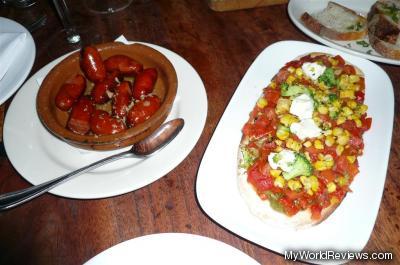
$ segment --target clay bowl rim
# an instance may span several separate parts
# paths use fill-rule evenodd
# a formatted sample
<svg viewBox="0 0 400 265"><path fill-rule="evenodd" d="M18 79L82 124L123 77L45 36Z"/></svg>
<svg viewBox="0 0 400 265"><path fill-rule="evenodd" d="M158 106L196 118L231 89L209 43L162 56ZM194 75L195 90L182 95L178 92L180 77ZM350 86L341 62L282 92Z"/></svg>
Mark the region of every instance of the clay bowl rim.
<svg viewBox="0 0 400 265"><path fill-rule="evenodd" d="M127 44L116 42L94 45L99 51L101 55L104 50L114 50L118 53L118 48L127 47L134 49L141 53L145 53L147 58L152 59L165 67L165 71L167 78L168 89L167 90L160 108L146 121L134 127L128 129L122 132L110 135L82 135L76 134L64 127L59 123L51 110L51 104L50 99L52 87L49 85L56 77L55 73L66 64L70 60L79 60L80 52L79 50L71 54L64 59L51 69L43 81L38 91L36 101L36 110L40 120L50 133L62 140L70 144L84 148L84 146L99 146L114 145L115 143L122 142L134 137L139 137L141 134L148 133L149 128L154 130L159 127L160 119L166 118L171 110L174 101L176 96L178 83L177 79L177 75L174 67L167 57L160 52L146 45L138 43ZM114 149L119 148L116 145Z"/></svg>

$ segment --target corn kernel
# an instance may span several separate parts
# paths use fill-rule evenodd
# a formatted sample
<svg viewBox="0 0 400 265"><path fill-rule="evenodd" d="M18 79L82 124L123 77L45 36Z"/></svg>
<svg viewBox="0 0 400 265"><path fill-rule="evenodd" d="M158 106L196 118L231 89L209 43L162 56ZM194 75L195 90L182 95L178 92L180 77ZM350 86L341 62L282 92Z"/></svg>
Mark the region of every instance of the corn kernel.
<svg viewBox="0 0 400 265"><path fill-rule="evenodd" d="M345 134L341 135L339 135L336 140L336 142L340 145L345 146L349 141L349 136Z"/></svg>
<svg viewBox="0 0 400 265"><path fill-rule="evenodd" d="M320 153L318 155L318 159L322 161L326 159L325 158L324 154Z"/></svg>
<svg viewBox="0 0 400 265"><path fill-rule="evenodd" d="M336 110L340 108L341 106L341 102L338 100L336 100L332 102L332 104L336 109Z"/></svg>
<svg viewBox="0 0 400 265"><path fill-rule="evenodd" d="M348 89L343 89L345 90L341 90L339 94L339 97L343 99L345 98L354 99L355 97L355 95L354 90Z"/></svg>
<svg viewBox="0 0 400 265"><path fill-rule="evenodd" d="M289 71L287 72L294 73L295 71L297 69L292 66L290 66L287 70Z"/></svg>
<svg viewBox="0 0 400 265"><path fill-rule="evenodd" d="M284 149L280 146L277 146L274 151L276 152L280 152Z"/></svg>
<svg viewBox="0 0 400 265"><path fill-rule="evenodd" d="M277 102L277 104L275 110L278 115L281 114L288 113L290 109L291 102L290 99L280 98Z"/></svg>
<svg viewBox="0 0 400 265"><path fill-rule="evenodd" d="M302 188L302 185L300 181L294 179L290 179L287 184L288 184L288 187L293 191L294 191L298 190Z"/></svg>
<svg viewBox="0 0 400 265"><path fill-rule="evenodd" d="M295 122L298 122L298 118L291 114L285 114L280 118L280 122L287 127L290 127L291 124Z"/></svg>
<svg viewBox="0 0 400 265"><path fill-rule="evenodd" d="M346 157L348 161L352 164L356 161L356 156L348 156Z"/></svg>
<svg viewBox="0 0 400 265"><path fill-rule="evenodd" d="M275 82L271 82L269 85L269 87L274 88L276 88L276 83Z"/></svg>
<svg viewBox="0 0 400 265"><path fill-rule="evenodd" d="M282 125L278 126L278 128L276 132L276 136L281 140L285 140L289 137L290 131L289 133L289 128L284 126L280 126Z"/></svg>
<svg viewBox="0 0 400 265"><path fill-rule="evenodd" d="M361 115L365 113L366 113L367 109L368 111L368 106L364 104L363 104L359 107L358 111Z"/></svg>
<svg viewBox="0 0 400 265"><path fill-rule="evenodd" d="M354 119L354 121L356 125L357 129L358 128L362 127L362 123L360 119Z"/></svg>
<svg viewBox="0 0 400 265"><path fill-rule="evenodd" d="M296 141L291 138L290 138L288 139L287 139L286 143L286 147L293 150L298 152L302 148L302 144L301 143Z"/></svg>
<svg viewBox="0 0 400 265"><path fill-rule="evenodd" d="M347 116L348 120L354 120L359 119L359 116L355 114L352 115L351 114L348 118Z"/></svg>
<svg viewBox="0 0 400 265"><path fill-rule="evenodd" d="M318 112L321 114L323 114L323 115L328 113L328 108L326 106L322 105L321 104L318 108Z"/></svg>
<svg viewBox="0 0 400 265"><path fill-rule="evenodd" d="M327 137L326 135L325 141L325 145L327 145L329 147L333 146L335 142L335 140L334 136L330 135L328 135Z"/></svg>
<svg viewBox="0 0 400 265"><path fill-rule="evenodd" d="M325 129L324 134L325 136L329 136L332 135L332 130L330 129L326 130Z"/></svg>
<svg viewBox="0 0 400 265"><path fill-rule="evenodd" d="M286 83L290 85L294 84L293 83L296 79L293 75L289 75L287 79L286 78Z"/></svg>
<svg viewBox="0 0 400 265"><path fill-rule="evenodd" d="M332 66L336 66L338 64L338 60L334 59L330 57L328 58L330 59L328 59L332 65Z"/></svg>
<svg viewBox="0 0 400 265"><path fill-rule="evenodd" d="M319 185L319 184L318 180L316 176L313 175L309 177L309 178L311 185L311 190L315 192L318 191Z"/></svg>
<svg viewBox="0 0 400 265"><path fill-rule="evenodd" d="M341 145L338 145L336 148L336 154L339 156L343 153L344 149L345 148Z"/></svg>
<svg viewBox="0 0 400 265"><path fill-rule="evenodd" d="M336 121L337 125L339 125L343 124L346 120L346 118L342 116L339 116Z"/></svg>
<svg viewBox="0 0 400 265"><path fill-rule="evenodd" d="M332 193L332 192L336 191L336 184L332 182L329 182L327 185L328 193Z"/></svg>
<svg viewBox="0 0 400 265"><path fill-rule="evenodd" d="M356 101L352 100L348 100L350 101L347 101L347 106L352 109L355 109L357 106L358 105Z"/></svg>
<svg viewBox="0 0 400 265"><path fill-rule="evenodd" d="M306 147L307 147L307 148L312 146L312 143L309 141L307 141L302 144Z"/></svg>
<svg viewBox="0 0 400 265"><path fill-rule="evenodd" d="M339 127L335 127L332 131L333 135L336 136L342 135L344 131L343 130L343 129Z"/></svg>
<svg viewBox="0 0 400 265"><path fill-rule="evenodd" d="M314 146L315 148L320 150L324 149L324 147L323 143L319 140L318 139L314 141Z"/></svg>
<svg viewBox="0 0 400 265"><path fill-rule="evenodd" d="M303 76L303 70L301 68L297 68L295 71L296 76L301 77Z"/></svg>
<svg viewBox="0 0 400 265"><path fill-rule="evenodd" d="M321 171L328 170L328 169L332 168L333 164L333 161L316 161L314 164L315 169L319 171Z"/></svg>
<svg viewBox="0 0 400 265"><path fill-rule="evenodd" d="M283 142L281 140L277 139L274 141L277 146L281 146Z"/></svg>
<svg viewBox="0 0 400 265"><path fill-rule="evenodd" d="M270 171L270 175L271 175L276 178L282 173L282 170L275 169L271 169Z"/></svg>
<svg viewBox="0 0 400 265"><path fill-rule="evenodd" d="M342 176L338 178L337 181L337 182L340 187L342 187L348 184L348 180L343 176Z"/></svg>
<svg viewBox="0 0 400 265"><path fill-rule="evenodd" d="M275 180L274 182L274 186L282 188L284 187L286 181L285 180L282 176L278 176Z"/></svg>
<svg viewBox="0 0 400 265"><path fill-rule="evenodd" d="M332 160L328 160L324 161L325 163L325 167L328 169L332 168L334 164L334 161Z"/></svg>
<svg viewBox="0 0 400 265"><path fill-rule="evenodd" d="M360 81L360 77L357 75L350 75L349 78L349 82L352 83L356 83Z"/></svg>
<svg viewBox="0 0 400 265"><path fill-rule="evenodd" d="M337 204L340 202L338 198L336 196L332 196L330 200L330 204L332 205Z"/></svg>
<svg viewBox="0 0 400 265"><path fill-rule="evenodd" d="M263 108L264 108L268 105L268 101L264 98L263 97L259 98L257 102L257 106L262 109Z"/></svg>
<svg viewBox="0 0 400 265"><path fill-rule="evenodd" d="M353 114L353 111L348 107L346 106L342 108L342 111L345 116L349 116Z"/></svg>

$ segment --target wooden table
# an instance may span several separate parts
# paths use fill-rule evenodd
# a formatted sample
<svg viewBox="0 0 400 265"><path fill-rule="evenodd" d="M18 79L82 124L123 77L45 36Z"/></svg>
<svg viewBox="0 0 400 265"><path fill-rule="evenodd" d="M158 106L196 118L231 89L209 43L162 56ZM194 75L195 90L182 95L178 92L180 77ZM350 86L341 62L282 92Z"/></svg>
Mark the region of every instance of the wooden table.
<svg viewBox="0 0 400 265"><path fill-rule="evenodd" d="M94 200L79 200L64 198L48 194L17 208L0 214L0 264L81 264L102 251L120 242L143 235L164 232L180 232L204 235L227 243L243 251L263 264L289 264L283 257L233 234L207 217L196 200L195 187L196 176L203 154L223 112L245 72L259 53L270 44L282 40L297 40L314 42L292 24L287 14L286 5L280 5L228 12L213 12L207 5L206 0L156 0L136 0L127 10L106 16L86 16L79 0L68 0L75 22L85 25L94 25L107 42L122 34L131 40L143 41L163 46L181 55L197 70L205 84L209 102L208 116L204 130L197 144L185 160L163 178L139 190L111 198ZM382 202L373 232L364 250L369 252L378 251L389 251L394 253L392 264L400 264L400 113L396 108L390 159ZM37 54L31 75L51 61L44 48L49 36L61 27L52 7L45 4L45 11L48 15L47 26L32 33L36 43ZM0 168L0 193L8 192L30 186L15 170L6 156L3 145L1 145ZM394 86L396 105L400 104L400 67L380 64L390 77Z"/></svg>

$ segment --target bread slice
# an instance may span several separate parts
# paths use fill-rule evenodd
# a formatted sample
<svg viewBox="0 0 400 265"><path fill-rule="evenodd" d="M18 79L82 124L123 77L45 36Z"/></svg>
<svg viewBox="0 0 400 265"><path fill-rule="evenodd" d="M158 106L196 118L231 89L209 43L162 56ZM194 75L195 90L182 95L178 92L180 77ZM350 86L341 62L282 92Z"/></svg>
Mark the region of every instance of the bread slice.
<svg viewBox="0 0 400 265"><path fill-rule="evenodd" d="M363 38L367 33L367 19L358 14L354 11L344 6L333 2L329 2L326 8L319 12L311 15L306 12L301 16L301 19L307 28L319 35L335 40L355 40Z"/></svg>
<svg viewBox="0 0 400 265"><path fill-rule="evenodd" d="M375 3L371 8L367 18L368 24L368 34L371 46L379 53L386 57L394 59L400 59L400 0L383 0Z"/></svg>

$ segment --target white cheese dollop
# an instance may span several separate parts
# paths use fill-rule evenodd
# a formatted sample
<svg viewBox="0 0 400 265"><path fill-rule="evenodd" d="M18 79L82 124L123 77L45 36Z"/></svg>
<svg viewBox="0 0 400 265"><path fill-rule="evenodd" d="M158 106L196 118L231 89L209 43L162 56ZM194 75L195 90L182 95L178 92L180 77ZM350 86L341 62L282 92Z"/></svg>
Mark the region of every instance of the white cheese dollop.
<svg viewBox="0 0 400 265"><path fill-rule="evenodd" d="M272 169L278 169L278 167L282 169L282 170L286 172L290 172L292 168L293 164L295 160L295 154L293 151L284 149L278 153L271 152L268 157L268 162Z"/></svg>
<svg viewBox="0 0 400 265"><path fill-rule="evenodd" d="M289 112L294 115L298 116L299 119L308 119L312 118L312 115L314 111L314 102L312 98L307 94L302 94L293 99L293 100L291 104Z"/></svg>
<svg viewBox="0 0 400 265"><path fill-rule="evenodd" d="M312 118L314 110L314 101L310 95L306 94L302 94L293 99L291 104L289 112L292 114L297 116L300 120L300 122L292 123L290 127L290 131L295 134L296 134L299 139L303 140L309 138L317 137L321 135L322 131L316 124Z"/></svg>
<svg viewBox="0 0 400 265"><path fill-rule="evenodd" d="M326 68L326 67L317 63L314 63L306 62L302 65L302 69L306 76L315 81L316 80L317 80L319 76L321 76L324 72Z"/></svg>
<svg viewBox="0 0 400 265"><path fill-rule="evenodd" d="M293 123L292 123L290 127L290 131L295 134L296 134L299 139L303 140L307 138L311 138L320 136L322 132L322 131L316 124L313 119L304 119L299 122Z"/></svg>

